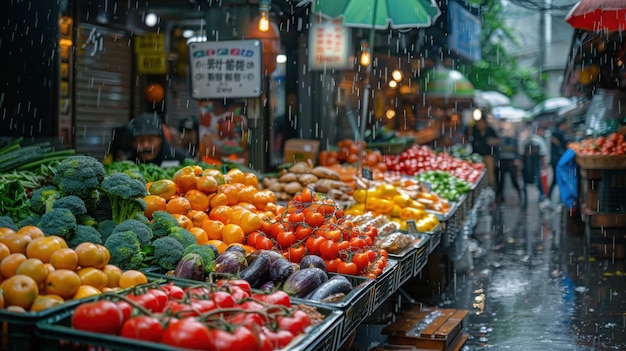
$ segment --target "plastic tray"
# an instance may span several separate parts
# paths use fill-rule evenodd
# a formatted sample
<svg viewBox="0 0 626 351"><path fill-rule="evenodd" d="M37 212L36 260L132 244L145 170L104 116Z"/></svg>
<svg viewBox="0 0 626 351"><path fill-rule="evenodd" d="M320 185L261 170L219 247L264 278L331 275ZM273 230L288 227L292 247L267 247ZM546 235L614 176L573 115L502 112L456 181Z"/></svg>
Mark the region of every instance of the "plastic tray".
<svg viewBox="0 0 626 351"><path fill-rule="evenodd" d="M396 275L395 279L394 286L396 290L401 286L407 281L413 277L414 272L414 268L415 256L417 251L417 247L412 247L399 254L389 254L388 257L397 261L398 265L395 275Z"/></svg>
<svg viewBox="0 0 626 351"><path fill-rule="evenodd" d="M422 269L425 267L428 262L430 247L430 243L428 243L428 244L418 249L417 250L415 256L414 267L414 271L413 276L416 276L420 274Z"/></svg>
<svg viewBox="0 0 626 351"><path fill-rule="evenodd" d="M71 327L71 318L75 309L76 305L64 306L45 318L36 323L35 333L41 341L38 350L46 351L73 350L94 350L121 351L140 350L144 351L161 350L187 350L166 345L110 335L77 330ZM322 322L294 339L289 345L281 350L298 351L319 351L336 349L337 331L342 322L343 316L342 311L322 306L316 305L317 310L326 317ZM292 299L293 304L305 303L301 300Z"/></svg>
<svg viewBox="0 0 626 351"><path fill-rule="evenodd" d="M375 290L372 311L374 311L388 299L395 291L395 281L396 271L398 267L398 263L396 260L389 258L387 262L387 265L380 276L379 275L375 281Z"/></svg>

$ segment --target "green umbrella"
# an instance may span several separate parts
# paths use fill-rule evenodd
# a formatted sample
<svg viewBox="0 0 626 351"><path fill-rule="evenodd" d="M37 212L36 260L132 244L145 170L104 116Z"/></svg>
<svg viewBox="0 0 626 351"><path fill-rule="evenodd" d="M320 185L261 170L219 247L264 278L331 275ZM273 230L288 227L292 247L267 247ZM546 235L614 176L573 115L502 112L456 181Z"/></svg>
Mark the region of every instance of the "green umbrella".
<svg viewBox="0 0 626 351"><path fill-rule="evenodd" d="M345 26L354 28L395 29L401 29L425 27L431 26L439 15L441 14L440 10L433 0L320 0L312 0L312 9L313 13L332 18L342 18Z"/></svg>
<svg viewBox="0 0 626 351"><path fill-rule="evenodd" d="M473 85L469 81L463 74L458 71L442 67L437 67L426 74L426 84L424 91L427 100L431 102L437 102L443 105L447 105L464 100L471 101L474 97L475 93Z"/></svg>

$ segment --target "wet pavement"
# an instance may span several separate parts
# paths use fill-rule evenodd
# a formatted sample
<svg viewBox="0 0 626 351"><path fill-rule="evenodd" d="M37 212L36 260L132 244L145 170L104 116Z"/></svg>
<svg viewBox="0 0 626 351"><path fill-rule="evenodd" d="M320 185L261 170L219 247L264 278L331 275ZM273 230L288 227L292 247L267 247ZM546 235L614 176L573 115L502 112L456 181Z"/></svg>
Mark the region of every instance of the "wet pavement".
<svg viewBox="0 0 626 351"><path fill-rule="evenodd" d="M441 294L411 296L428 305L470 310L464 329L470 336L462 350L626 350L626 277L622 275L624 259L619 260L612 258L612 244L589 251L578 218L561 205L539 206L535 189L528 189L528 204L525 208L520 205L515 192L505 188L505 202L489 206L481 215L491 216L492 226L479 228L466 240L473 259L463 259L452 264L452 277ZM558 190L551 199L558 204Z"/></svg>

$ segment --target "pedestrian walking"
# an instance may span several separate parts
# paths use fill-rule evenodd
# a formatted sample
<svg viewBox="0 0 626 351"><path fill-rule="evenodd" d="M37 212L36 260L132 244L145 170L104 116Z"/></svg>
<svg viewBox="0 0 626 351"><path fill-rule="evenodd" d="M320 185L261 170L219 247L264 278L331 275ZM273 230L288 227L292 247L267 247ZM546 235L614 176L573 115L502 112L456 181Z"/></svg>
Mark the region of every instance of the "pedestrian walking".
<svg viewBox="0 0 626 351"><path fill-rule="evenodd" d="M486 120L486 114L482 114L482 115L469 130L468 140L471 144L473 152L479 154L482 158L487 170L488 185L495 189L496 183L496 162L498 158L498 149L499 141L497 133L493 127L489 126Z"/></svg>
<svg viewBox="0 0 626 351"><path fill-rule="evenodd" d="M557 187L557 176L556 178L557 166L560 159L567 148L567 144L568 140L566 132L568 126L565 119L560 119L562 120L557 121L551 133L550 144L550 162L552 170L552 180L547 195L550 200L552 197L552 193L555 187Z"/></svg>
<svg viewBox="0 0 626 351"><path fill-rule="evenodd" d="M518 150L518 143L516 138L510 133L500 129L500 140L499 161L496 169L498 169L496 183L496 197L498 201L503 202L504 200L504 194L503 190L506 179L506 175L508 174L513 187L516 191L518 196L518 201L522 203L522 190L519 182L520 156Z"/></svg>
<svg viewBox="0 0 626 351"><path fill-rule="evenodd" d="M548 152L546 142L544 136L544 128L537 123L533 123L530 128L530 132L527 137L523 140L519 152L522 157L522 161L524 185L524 200L523 205L526 206L528 197L526 185L536 186L539 192L538 201L541 204L545 198L546 190L542 181L542 173L547 171L546 157Z"/></svg>

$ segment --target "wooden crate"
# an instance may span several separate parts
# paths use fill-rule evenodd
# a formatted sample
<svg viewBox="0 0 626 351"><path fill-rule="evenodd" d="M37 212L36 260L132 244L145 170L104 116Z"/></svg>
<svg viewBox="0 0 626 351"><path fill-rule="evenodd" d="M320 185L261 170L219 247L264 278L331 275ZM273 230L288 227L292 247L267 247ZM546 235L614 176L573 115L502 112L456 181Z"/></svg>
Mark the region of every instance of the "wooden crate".
<svg viewBox="0 0 626 351"><path fill-rule="evenodd" d="M467 335L463 333L464 321L469 312L465 310L447 309L416 306L401 316L393 323L383 329L382 333L388 336L387 341L389 345L404 345L413 346L419 349L448 351L460 349L462 345L467 339Z"/></svg>
<svg viewBox="0 0 626 351"><path fill-rule="evenodd" d="M579 180L579 195L581 203L582 213L587 219L592 228L626 228L626 214L623 210L623 206L626 202L626 170L602 169L589 169L581 168Z"/></svg>

